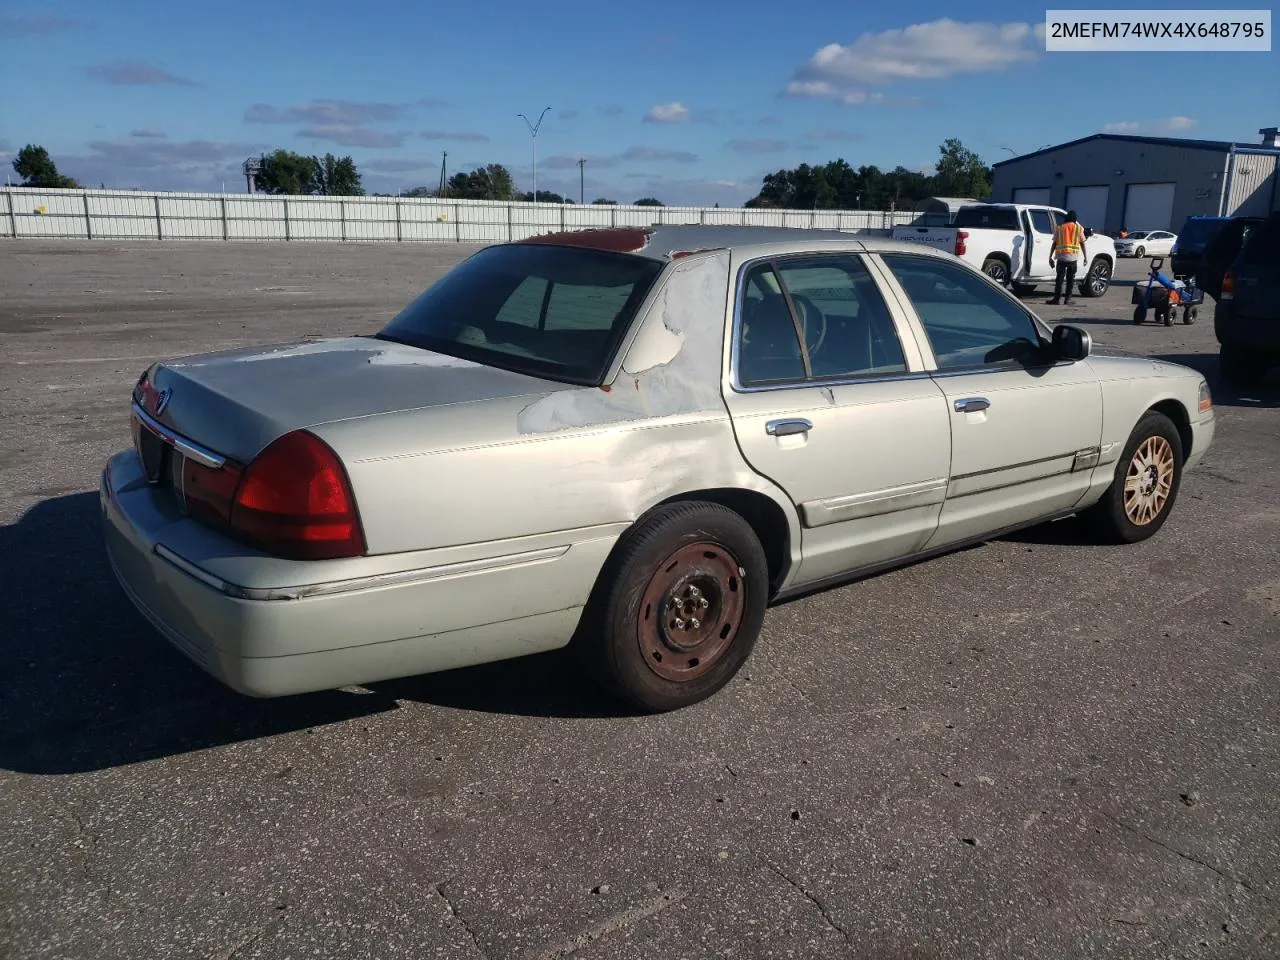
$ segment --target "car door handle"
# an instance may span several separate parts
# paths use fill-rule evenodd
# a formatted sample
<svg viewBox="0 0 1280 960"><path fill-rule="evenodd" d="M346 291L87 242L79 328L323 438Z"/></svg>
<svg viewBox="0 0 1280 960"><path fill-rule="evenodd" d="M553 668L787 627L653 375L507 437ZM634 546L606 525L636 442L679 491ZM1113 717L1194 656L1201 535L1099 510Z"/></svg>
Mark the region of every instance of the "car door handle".
<svg viewBox="0 0 1280 960"><path fill-rule="evenodd" d="M813 423L805 418L773 420L768 422L765 428L767 434L777 437L806 433L813 428Z"/></svg>
<svg viewBox="0 0 1280 960"><path fill-rule="evenodd" d="M973 397L956 400L954 404L954 408L956 412L967 413L979 412L990 408L990 402L986 398L980 397Z"/></svg>

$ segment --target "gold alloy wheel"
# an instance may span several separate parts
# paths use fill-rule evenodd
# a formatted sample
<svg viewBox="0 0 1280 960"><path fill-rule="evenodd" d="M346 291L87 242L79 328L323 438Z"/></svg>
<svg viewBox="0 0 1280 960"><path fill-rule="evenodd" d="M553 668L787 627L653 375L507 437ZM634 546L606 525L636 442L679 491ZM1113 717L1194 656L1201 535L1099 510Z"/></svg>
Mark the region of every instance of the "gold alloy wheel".
<svg viewBox="0 0 1280 960"><path fill-rule="evenodd" d="M1136 526L1145 526L1160 516L1169 500L1174 477L1174 454L1171 444L1164 436L1150 436L1137 448L1129 464L1124 485L1124 509L1128 520Z"/></svg>

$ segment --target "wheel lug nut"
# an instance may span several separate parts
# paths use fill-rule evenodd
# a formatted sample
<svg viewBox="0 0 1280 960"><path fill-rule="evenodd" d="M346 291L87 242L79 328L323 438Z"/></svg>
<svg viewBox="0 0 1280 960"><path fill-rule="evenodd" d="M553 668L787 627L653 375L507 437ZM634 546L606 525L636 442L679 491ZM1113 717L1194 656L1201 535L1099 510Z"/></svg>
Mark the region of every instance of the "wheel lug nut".
<svg viewBox="0 0 1280 960"><path fill-rule="evenodd" d="M685 622L682 618L677 618L673 620L672 625L675 629L685 629Z"/></svg>
<svg viewBox="0 0 1280 960"><path fill-rule="evenodd" d="M698 601L698 608L704 610L709 607L709 601L705 598L700 598Z"/></svg>
<svg viewBox="0 0 1280 960"><path fill-rule="evenodd" d="M701 624L699 619L694 618L689 621L690 629L696 630L700 628Z"/></svg>

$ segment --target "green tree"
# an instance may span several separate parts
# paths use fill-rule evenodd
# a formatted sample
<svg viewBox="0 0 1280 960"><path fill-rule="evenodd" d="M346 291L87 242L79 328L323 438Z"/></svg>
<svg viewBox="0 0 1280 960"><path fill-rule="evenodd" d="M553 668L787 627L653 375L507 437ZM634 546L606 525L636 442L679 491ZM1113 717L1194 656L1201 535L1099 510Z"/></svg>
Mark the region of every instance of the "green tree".
<svg viewBox="0 0 1280 960"><path fill-rule="evenodd" d="M458 172L448 181L448 195L455 198L503 201L510 201L515 198L516 192L513 179L508 169L500 164L490 164L469 172Z"/></svg>
<svg viewBox="0 0 1280 960"><path fill-rule="evenodd" d="M654 197L644 197L635 201L634 205L639 206L646 206L661 207L665 205Z"/></svg>
<svg viewBox="0 0 1280 960"><path fill-rule="evenodd" d="M570 204L575 202L557 193L549 191L539 190L537 193L537 202L545 203ZM519 194L518 199L524 202L531 202L535 199L531 191Z"/></svg>
<svg viewBox="0 0 1280 960"><path fill-rule="evenodd" d="M13 170L24 179L22 186L51 189L74 189L80 186L75 180L59 173L54 162L44 146L28 144L22 148L12 162Z"/></svg>
<svg viewBox="0 0 1280 960"><path fill-rule="evenodd" d="M351 157L336 158L329 152L322 158L310 158L314 161L315 167L310 192L320 195L337 196L364 196L360 175Z"/></svg>
<svg viewBox="0 0 1280 960"><path fill-rule="evenodd" d="M319 168L319 159L282 149L278 149L271 154L260 157L261 168L255 178L255 185L259 192L277 195L304 195L312 192Z"/></svg>
<svg viewBox="0 0 1280 960"><path fill-rule="evenodd" d="M990 178L989 169L983 160L974 152L964 147L958 138L948 138L939 148L941 157L937 164L937 172L934 178L935 195L946 196L971 197L977 199L986 199L990 193Z"/></svg>

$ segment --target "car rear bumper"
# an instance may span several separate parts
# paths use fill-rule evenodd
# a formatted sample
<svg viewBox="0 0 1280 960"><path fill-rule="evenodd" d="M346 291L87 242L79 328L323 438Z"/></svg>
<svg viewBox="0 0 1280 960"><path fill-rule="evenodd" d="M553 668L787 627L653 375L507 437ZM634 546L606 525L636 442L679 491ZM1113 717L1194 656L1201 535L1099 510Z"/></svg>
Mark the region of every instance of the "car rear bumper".
<svg viewBox="0 0 1280 960"><path fill-rule="evenodd" d="M1220 344L1260 351L1269 354L1280 354L1280 316L1266 317L1240 316L1233 301L1216 303L1214 318L1215 335Z"/></svg>
<svg viewBox="0 0 1280 960"><path fill-rule="evenodd" d="M259 589L252 583L231 583L184 559L180 548L194 521L167 514L130 451L112 457L102 475L100 489L106 548L113 571L130 600L168 641L203 669L233 689L250 696L269 697L331 689L510 658L564 646L573 633L590 590L614 541L609 536L576 541L557 548L492 556L481 562L444 564L416 569L389 579L380 574L337 583L307 583L317 568L298 562L297 587ZM245 563L245 580L251 580L252 563ZM200 537L217 535L200 528Z"/></svg>

